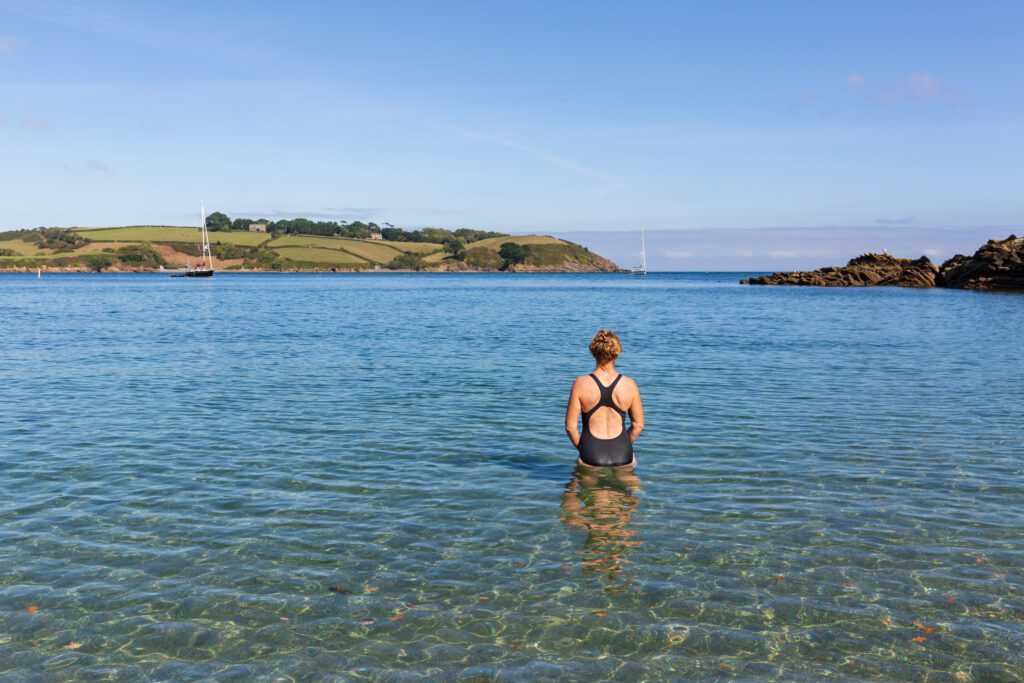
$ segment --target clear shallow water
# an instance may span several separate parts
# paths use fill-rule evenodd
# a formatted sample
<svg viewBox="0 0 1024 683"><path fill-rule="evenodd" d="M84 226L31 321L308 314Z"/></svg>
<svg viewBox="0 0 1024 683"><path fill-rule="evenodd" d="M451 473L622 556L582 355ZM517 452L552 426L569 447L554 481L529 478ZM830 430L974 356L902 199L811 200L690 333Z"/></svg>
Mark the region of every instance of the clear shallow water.
<svg viewBox="0 0 1024 683"><path fill-rule="evenodd" d="M206 282L145 275L0 275L0 678L213 680L655 680L660 679L996 681L1024 679L1024 358L1024 296L894 289L843 290L739 287L736 275L569 276L475 275L222 275ZM626 350L619 367L641 384L649 425L637 446L637 475L574 475L574 455L560 424L571 378L589 370L586 343L602 325L619 331Z"/></svg>

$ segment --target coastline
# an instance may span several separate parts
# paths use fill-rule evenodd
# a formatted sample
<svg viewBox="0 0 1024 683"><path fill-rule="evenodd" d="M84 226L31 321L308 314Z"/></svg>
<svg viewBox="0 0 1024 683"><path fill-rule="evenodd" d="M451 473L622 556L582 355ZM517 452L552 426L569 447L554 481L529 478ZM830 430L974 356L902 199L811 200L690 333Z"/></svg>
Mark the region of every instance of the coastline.
<svg viewBox="0 0 1024 683"><path fill-rule="evenodd" d="M867 253L852 259L844 266L822 268L812 271L777 272L740 280L740 284L760 286L845 287L880 287L889 286L927 289L936 288L1013 291L1024 291L1024 239L1013 234L1005 239L990 239L970 256L958 254L939 265L933 264L926 255L917 259L899 258L886 253Z"/></svg>
<svg viewBox="0 0 1024 683"><path fill-rule="evenodd" d="M293 233L257 233L238 231L212 232L212 248L204 259L218 272L466 272L622 272L618 265L581 245L545 235L497 235L471 241L428 242L394 241ZM120 228L83 229L47 228L0 233L0 271L17 272L171 272L188 268L199 259L202 248L194 244L196 229L163 226L133 226Z"/></svg>
<svg viewBox="0 0 1024 683"><path fill-rule="evenodd" d="M496 269L445 269L441 268L421 269L391 269L387 268L369 269L233 269L214 270L217 275L226 274L385 274L391 273L414 274L436 274L440 275L461 274L574 274L578 275L595 274L629 274L627 269L607 270L577 270L535 267L504 270ZM175 269L131 269L109 268L99 271L86 268L20 268L0 268L0 274L34 274L38 272L45 274L161 274L169 275L183 271Z"/></svg>

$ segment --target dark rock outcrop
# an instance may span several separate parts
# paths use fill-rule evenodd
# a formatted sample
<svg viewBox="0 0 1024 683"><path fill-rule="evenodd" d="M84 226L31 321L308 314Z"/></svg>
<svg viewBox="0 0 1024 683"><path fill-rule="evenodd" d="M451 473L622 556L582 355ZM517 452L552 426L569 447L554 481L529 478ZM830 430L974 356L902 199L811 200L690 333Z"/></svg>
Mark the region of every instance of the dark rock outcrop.
<svg viewBox="0 0 1024 683"><path fill-rule="evenodd" d="M1019 238L1013 235L1005 240L990 240L971 256L956 255L942 264L937 284L945 287L967 289L1024 290L1024 237Z"/></svg>
<svg viewBox="0 0 1024 683"><path fill-rule="evenodd" d="M870 286L934 287L939 273L939 268L924 256L916 260L896 258L886 254L865 254L849 261L845 267L828 267L813 271L801 272L778 273L741 280L741 284L853 287Z"/></svg>

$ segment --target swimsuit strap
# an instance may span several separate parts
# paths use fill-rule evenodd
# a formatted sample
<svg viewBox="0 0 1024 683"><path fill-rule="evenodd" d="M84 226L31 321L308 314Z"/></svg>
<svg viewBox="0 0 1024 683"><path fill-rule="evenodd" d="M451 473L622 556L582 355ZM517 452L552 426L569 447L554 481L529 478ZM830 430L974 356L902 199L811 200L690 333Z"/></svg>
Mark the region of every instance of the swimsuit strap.
<svg viewBox="0 0 1024 683"><path fill-rule="evenodd" d="M589 411L585 414L588 416L601 406L610 407L624 416L625 412L618 407L614 402L612 396L614 389L622 377L621 372L610 385L606 386L602 385L600 381L594 373L590 373L590 376L598 386L601 394L598 403Z"/></svg>

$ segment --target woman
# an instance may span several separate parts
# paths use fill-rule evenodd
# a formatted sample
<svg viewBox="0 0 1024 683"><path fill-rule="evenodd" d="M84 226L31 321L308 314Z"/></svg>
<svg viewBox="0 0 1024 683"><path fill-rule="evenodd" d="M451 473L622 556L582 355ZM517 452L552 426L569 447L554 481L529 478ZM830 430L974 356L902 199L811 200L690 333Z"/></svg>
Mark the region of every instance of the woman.
<svg viewBox="0 0 1024 683"><path fill-rule="evenodd" d="M633 380L616 372L615 363L622 350L618 337L611 330L600 330L594 337L589 348L596 361L596 368L590 375L578 377L574 382L566 411L565 428L570 439L579 452L578 464L588 467L610 467L633 465L635 461L632 445L644 428L643 410L638 387ZM583 434L578 431L577 422L582 414ZM630 418L630 426L627 432L625 416L628 411Z"/></svg>

